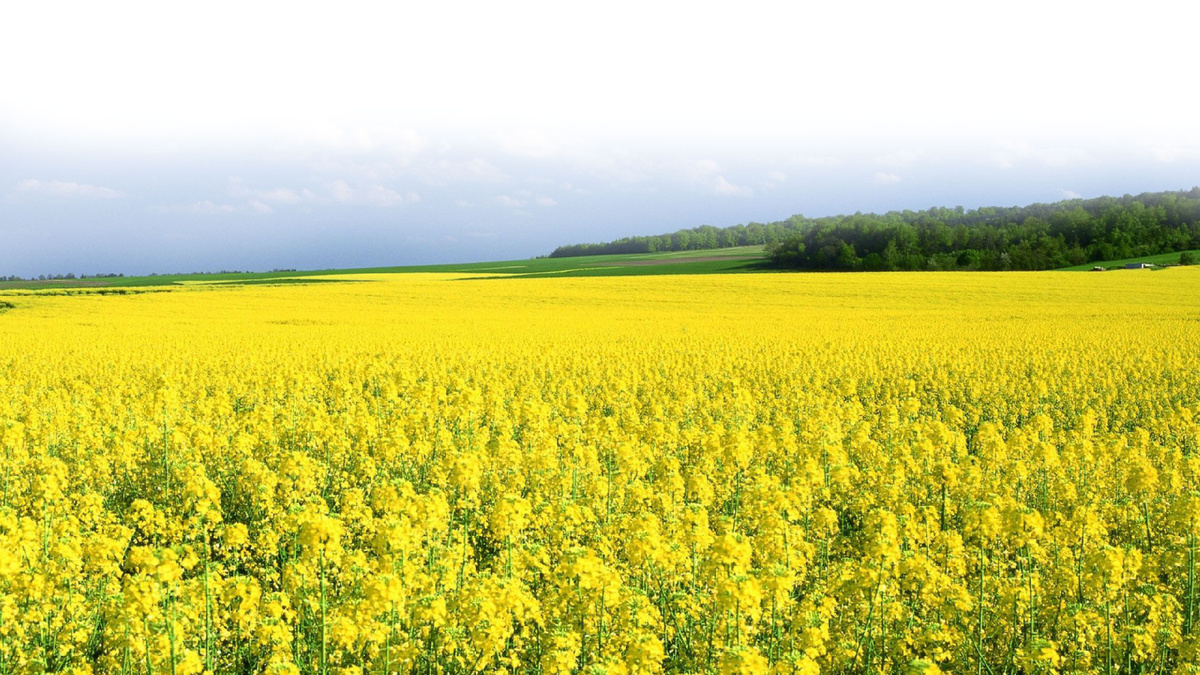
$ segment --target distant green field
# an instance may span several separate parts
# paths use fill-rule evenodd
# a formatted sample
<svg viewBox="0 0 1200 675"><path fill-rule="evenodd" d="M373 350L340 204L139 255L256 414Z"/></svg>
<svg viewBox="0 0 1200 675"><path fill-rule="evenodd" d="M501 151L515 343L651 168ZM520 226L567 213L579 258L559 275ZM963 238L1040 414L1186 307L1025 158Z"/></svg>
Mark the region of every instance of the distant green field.
<svg viewBox="0 0 1200 675"><path fill-rule="evenodd" d="M178 285L219 284L246 285L314 283L326 281L320 277L353 274L431 273L485 275L509 278L623 276L742 273L767 270L765 249L759 246L675 252L569 257L430 265L294 271L165 275L63 280L0 282L0 289L57 290L113 289ZM1085 271L1097 266L1120 269L1125 263L1146 262L1161 265L1178 263L1180 253L1165 254L1122 260L1103 261L1065 268L1060 271Z"/></svg>
<svg viewBox="0 0 1200 675"><path fill-rule="evenodd" d="M1121 268L1127 264L1143 262L1158 265L1178 264L1181 251L1162 254L1117 260L1100 261L1059 269L1059 271L1088 271L1097 266L1104 267L1108 269ZM1200 254L1200 250L1195 252Z"/></svg>
<svg viewBox="0 0 1200 675"><path fill-rule="evenodd" d="M607 255L432 265L247 273L191 274L64 280L0 282L0 289L88 289L201 284L235 284L298 283L321 280L306 278L352 274L409 273L489 274L508 277L571 276L626 276L727 273L753 271L765 260L765 252L762 246L649 254Z"/></svg>

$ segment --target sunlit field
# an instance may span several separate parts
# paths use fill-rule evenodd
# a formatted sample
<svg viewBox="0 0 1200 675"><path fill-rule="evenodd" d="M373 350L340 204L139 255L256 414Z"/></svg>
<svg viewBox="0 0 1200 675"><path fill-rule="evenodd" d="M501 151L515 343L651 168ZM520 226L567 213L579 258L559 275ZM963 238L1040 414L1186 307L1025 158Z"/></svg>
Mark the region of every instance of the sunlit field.
<svg viewBox="0 0 1200 675"><path fill-rule="evenodd" d="M345 284L137 289L125 294L0 292L0 370L0 675L53 672L193 675L199 673L768 673L1168 673L1200 670L1197 546L1200 524L1200 268L1158 272L802 274L496 280L417 274L344 277Z"/></svg>

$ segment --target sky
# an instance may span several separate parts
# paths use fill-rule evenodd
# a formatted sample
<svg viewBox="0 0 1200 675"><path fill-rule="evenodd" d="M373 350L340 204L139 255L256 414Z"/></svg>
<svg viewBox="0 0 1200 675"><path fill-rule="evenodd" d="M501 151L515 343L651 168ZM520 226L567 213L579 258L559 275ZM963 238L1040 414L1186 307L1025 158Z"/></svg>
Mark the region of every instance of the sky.
<svg viewBox="0 0 1200 675"><path fill-rule="evenodd" d="M0 276L335 268L513 259L547 254L557 246L693 227L937 206L1004 206L1188 188L1200 183L1200 96L1195 90L1200 4L1149 0L1120 8L1095 2L1032 1L660 2L301 2L86 2L47 0L6 4L0 11Z"/></svg>

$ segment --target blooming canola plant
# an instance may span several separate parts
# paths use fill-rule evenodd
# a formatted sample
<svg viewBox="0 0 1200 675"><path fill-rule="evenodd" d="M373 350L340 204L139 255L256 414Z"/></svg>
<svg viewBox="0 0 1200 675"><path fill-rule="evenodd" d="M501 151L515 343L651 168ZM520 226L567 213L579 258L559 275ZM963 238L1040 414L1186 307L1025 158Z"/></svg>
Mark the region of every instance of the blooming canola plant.
<svg viewBox="0 0 1200 675"><path fill-rule="evenodd" d="M1200 672L1196 566L1200 507L1200 268L1153 273L789 274L484 280L436 275L346 276L345 283L133 289L127 294L6 292L0 319L0 674L41 673L519 673Z"/></svg>

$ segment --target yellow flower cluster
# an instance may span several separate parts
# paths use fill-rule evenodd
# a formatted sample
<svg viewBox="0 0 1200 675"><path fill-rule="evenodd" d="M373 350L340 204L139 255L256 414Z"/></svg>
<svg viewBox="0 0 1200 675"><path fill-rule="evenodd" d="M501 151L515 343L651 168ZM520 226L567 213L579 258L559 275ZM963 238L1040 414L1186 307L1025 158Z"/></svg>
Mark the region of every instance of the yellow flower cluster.
<svg viewBox="0 0 1200 675"><path fill-rule="evenodd" d="M1200 515L1200 268L1149 274L969 274L755 275L498 280L425 275L366 276L313 285L179 288L121 294L4 294L14 308L0 315L0 675L42 673L354 675L416 673L1059 673L1200 672L1200 596L1196 571Z"/></svg>

